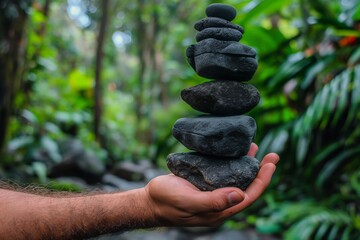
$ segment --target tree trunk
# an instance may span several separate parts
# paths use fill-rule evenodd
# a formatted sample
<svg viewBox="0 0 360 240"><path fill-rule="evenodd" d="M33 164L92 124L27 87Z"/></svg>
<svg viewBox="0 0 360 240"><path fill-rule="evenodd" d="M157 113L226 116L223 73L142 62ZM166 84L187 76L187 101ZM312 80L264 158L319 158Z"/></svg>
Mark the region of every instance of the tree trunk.
<svg viewBox="0 0 360 240"><path fill-rule="evenodd" d="M25 54L25 40L24 33L28 10L30 8L32 0L24 0L22 1L5 1L0 8L1 13L0 16L0 150L1 154L6 141L9 118L13 110L15 96L21 84Z"/></svg>
<svg viewBox="0 0 360 240"><path fill-rule="evenodd" d="M94 134L97 140L101 142L100 130L101 118L103 109L102 102L102 96L101 75L103 59L103 49L106 32L106 28L108 23L108 16L109 4L110 0L102 0L102 15L97 41L96 53L95 70L95 74L94 97L94 116L93 114L94 120Z"/></svg>
<svg viewBox="0 0 360 240"><path fill-rule="evenodd" d="M137 41L138 49L139 49L137 53L139 62L138 77L139 85L137 90L136 88L135 97L135 111L137 120L137 124L139 125L142 119L143 115L143 96L144 82L146 66L146 58L145 47L146 41L145 36L146 38L146 32L145 23L142 19L142 15L145 8L144 4L145 6L144 0L138 0L138 4L136 13L137 17L136 25L137 35ZM141 134L136 134L139 135Z"/></svg>

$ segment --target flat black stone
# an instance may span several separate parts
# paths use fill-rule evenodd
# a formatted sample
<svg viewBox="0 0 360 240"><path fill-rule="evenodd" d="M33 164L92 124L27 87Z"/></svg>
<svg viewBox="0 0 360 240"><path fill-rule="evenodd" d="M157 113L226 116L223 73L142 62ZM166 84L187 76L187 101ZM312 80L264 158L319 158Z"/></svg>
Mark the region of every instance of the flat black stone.
<svg viewBox="0 0 360 240"><path fill-rule="evenodd" d="M183 90L182 89L181 96L183 100L196 110L206 113L210 113L216 115L241 115L247 113L257 105L260 99L259 91L252 85L236 81L231 81L220 80L203 83Z"/></svg>
<svg viewBox="0 0 360 240"><path fill-rule="evenodd" d="M234 41L222 41L210 38L199 42L198 44L189 46L190 50L186 52L190 64L197 73L200 76L211 79L221 79L243 81L247 81L251 79L257 68L258 64L256 58L256 51L252 48Z"/></svg>
<svg viewBox="0 0 360 240"><path fill-rule="evenodd" d="M194 70L195 68L195 58L194 60L195 52L195 45L190 45L190 46L186 48L186 54L188 62L192 67ZM192 57L189 57L190 56Z"/></svg>
<svg viewBox="0 0 360 240"><path fill-rule="evenodd" d="M209 17L216 17L221 18L226 20L231 21L235 18L237 13L235 8L231 6L226 4L214 3L215 4L210 4L206 9L206 15Z"/></svg>
<svg viewBox="0 0 360 240"><path fill-rule="evenodd" d="M213 17L209 17L198 21L195 23L194 27L197 31L201 31L207 28L218 27L228 28L232 28L238 30L243 33L244 33L244 28L238 25L221 18Z"/></svg>
<svg viewBox="0 0 360 240"><path fill-rule="evenodd" d="M192 52L186 54L190 54L186 56L191 57L200 55L204 53L219 53L240 56L252 57L255 58L256 56L256 51L252 48L248 46L239 43L235 41L226 41L218 40L211 38L202 41L197 44L193 45L195 46ZM194 55L190 55L191 53Z"/></svg>
<svg viewBox="0 0 360 240"><path fill-rule="evenodd" d="M201 41L205 39L212 38L219 40L228 41L235 41L239 42L242 37L242 33L239 31L235 29L231 28L207 28L197 33L196 37L196 41Z"/></svg>
<svg viewBox="0 0 360 240"><path fill-rule="evenodd" d="M234 157L243 156L247 154L249 150L256 131L256 122L252 117L243 115L237 116L218 117L214 116L206 116L191 118L181 118L176 121L173 127L173 136L178 140L186 147L197 152L208 155L228 157Z"/></svg>
<svg viewBox="0 0 360 240"><path fill-rule="evenodd" d="M259 170L259 161L253 157L245 156L238 158L226 159L210 156L206 156L196 153L172 153L167 158L167 166L173 174L187 180L201 190L206 191L211 191L219 188L228 187L237 187L243 190L247 188L256 177Z"/></svg>
<svg viewBox="0 0 360 240"><path fill-rule="evenodd" d="M195 57L194 62L195 70L199 76L210 79L222 79L240 81L249 81L253 76L257 68L257 59L250 57L243 57L234 55L230 55L215 53L206 53Z"/></svg>

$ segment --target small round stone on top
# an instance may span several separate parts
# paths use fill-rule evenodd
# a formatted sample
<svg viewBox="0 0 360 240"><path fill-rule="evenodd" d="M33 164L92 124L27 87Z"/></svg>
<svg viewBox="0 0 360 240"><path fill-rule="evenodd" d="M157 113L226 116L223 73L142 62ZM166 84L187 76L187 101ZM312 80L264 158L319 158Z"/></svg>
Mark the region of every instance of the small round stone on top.
<svg viewBox="0 0 360 240"><path fill-rule="evenodd" d="M224 19L228 21L232 21L236 16L237 13L235 8L229 5L225 4L216 3L214 4L210 4L206 9L206 15L209 17L216 17Z"/></svg>

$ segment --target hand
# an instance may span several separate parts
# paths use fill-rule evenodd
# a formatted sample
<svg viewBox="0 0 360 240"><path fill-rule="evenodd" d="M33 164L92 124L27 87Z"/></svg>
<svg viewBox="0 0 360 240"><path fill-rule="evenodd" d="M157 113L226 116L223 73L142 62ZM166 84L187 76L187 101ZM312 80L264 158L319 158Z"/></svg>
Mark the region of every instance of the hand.
<svg viewBox="0 0 360 240"><path fill-rule="evenodd" d="M160 222L160 226L217 226L227 218L241 211L249 206L259 198L269 184L272 176L276 168L276 164L279 160L279 156L273 152L264 157L261 163L259 172L257 176L247 189L244 191L234 187L228 187L206 192L207 191L201 191L189 182L181 178L171 174L162 176L155 178L145 187L145 191L148 197L149 203L155 216ZM253 143L249 151L248 155L254 157L258 149L257 145Z"/></svg>

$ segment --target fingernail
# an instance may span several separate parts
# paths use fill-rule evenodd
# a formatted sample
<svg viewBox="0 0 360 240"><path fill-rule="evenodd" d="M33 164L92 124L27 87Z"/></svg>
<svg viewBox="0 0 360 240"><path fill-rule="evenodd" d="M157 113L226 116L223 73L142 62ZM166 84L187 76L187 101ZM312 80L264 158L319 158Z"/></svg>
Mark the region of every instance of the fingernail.
<svg viewBox="0 0 360 240"><path fill-rule="evenodd" d="M239 194L240 193L233 191L235 192L230 192L228 195L228 200L231 206L233 206L239 203L243 200L243 196Z"/></svg>

